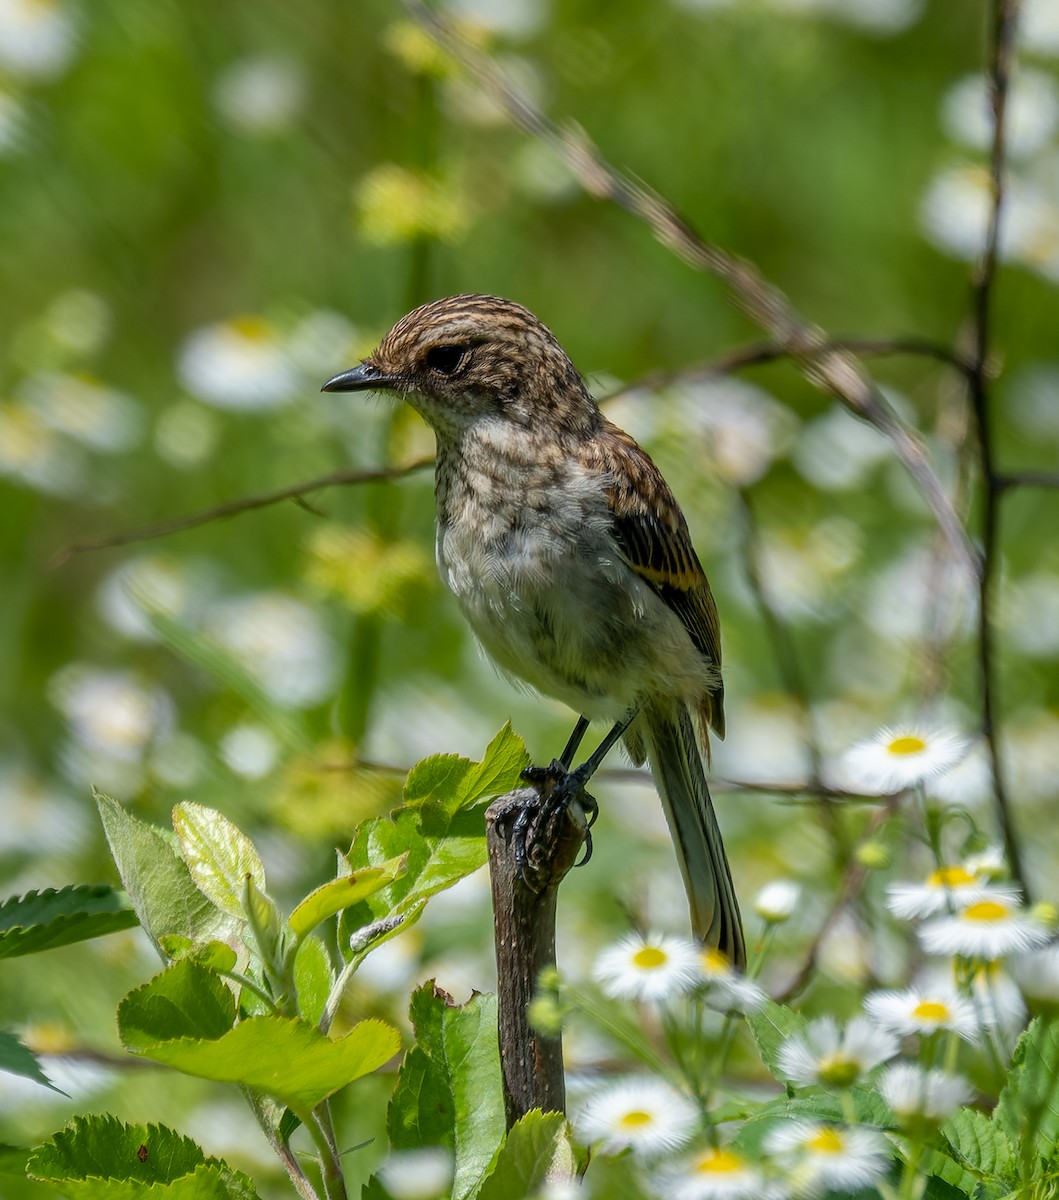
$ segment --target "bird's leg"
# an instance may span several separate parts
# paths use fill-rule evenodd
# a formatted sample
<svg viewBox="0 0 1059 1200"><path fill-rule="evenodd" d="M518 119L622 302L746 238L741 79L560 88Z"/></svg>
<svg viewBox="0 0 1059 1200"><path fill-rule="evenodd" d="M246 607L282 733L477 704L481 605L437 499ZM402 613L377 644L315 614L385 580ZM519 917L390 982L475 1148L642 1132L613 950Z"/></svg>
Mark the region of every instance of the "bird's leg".
<svg viewBox="0 0 1059 1200"><path fill-rule="evenodd" d="M589 720L582 715L578 720L559 759L561 765L568 770L589 726Z"/></svg>
<svg viewBox="0 0 1059 1200"><path fill-rule="evenodd" d="M589 831L598 814L598 804L584 789L610 750L626 731L638 714L635 708L613 726L591 755L576 769L570 771L569 766L589 724L585 716L579 718L561 758L554 760L549 767L528 767L522 773L523 778L537 786L540 799L535 803L522 807L512 826L515 865L523 882L530 886L527 875L533 846L547 842L546 831L551 829L576 797L586 811L585 853L579 865L587 864L592 854L592 839Z"/></svg>

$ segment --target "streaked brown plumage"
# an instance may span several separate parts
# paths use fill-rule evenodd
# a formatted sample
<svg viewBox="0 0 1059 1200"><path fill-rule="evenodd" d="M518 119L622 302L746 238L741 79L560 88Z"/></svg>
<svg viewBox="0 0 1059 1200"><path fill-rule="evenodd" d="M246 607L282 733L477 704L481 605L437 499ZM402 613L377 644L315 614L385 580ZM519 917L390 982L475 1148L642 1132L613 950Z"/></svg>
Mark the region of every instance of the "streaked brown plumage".
<svg viewBox="0 0 1059 1200"><path fill-rule="evenodd" d="M437 435L438 568L487 651L506 672L565 702L588 719L629 720L623 739L634 762L650 761L674 837L697 935L742 965L745 951L738 908L699 753L709 754L709 728L725 736L719 624L714 600L679 506L656 466L634 440L604 417L554 336L532 313L511 301L478 294L436 300L402 317L365 362L325 384L327 390L385 389L399 393L428 420Z"/></svg>

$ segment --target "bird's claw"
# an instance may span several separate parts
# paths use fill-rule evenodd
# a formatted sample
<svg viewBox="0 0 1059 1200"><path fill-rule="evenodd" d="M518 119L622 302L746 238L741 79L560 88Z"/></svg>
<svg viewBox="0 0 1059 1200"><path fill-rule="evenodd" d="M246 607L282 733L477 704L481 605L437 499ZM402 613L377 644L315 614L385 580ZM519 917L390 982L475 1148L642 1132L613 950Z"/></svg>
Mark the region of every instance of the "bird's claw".
<svg viewBox="0 0 1059 1200"><path fill-rule="evenodd" d="M547 851L555 844L562 820L575 799L585 813L585 851L576 866L584 866L592 856L592 839L589 830L598 815L598 803L584 789L584 783L577 770L569 771L555 758L548 767L529 766L521 772L521 777L537 790L537 798L522 802L511 828L514 864L520 881L533 892L539 892L543 885L538 885Z"/></svg>

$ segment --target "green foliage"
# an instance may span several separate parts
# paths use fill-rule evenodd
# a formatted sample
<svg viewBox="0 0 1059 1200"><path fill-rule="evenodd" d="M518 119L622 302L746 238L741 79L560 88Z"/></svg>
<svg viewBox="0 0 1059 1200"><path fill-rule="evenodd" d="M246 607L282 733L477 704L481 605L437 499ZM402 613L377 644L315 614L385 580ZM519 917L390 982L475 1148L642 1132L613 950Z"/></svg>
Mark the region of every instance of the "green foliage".
<svg viewBox="0 0 1059 1200"><path fill-rule="evenodd" d="M13 1034L5 1030L0 1030L0 1070L32 1080L65 1095L47 1077L37 1056Z"/></svg>
<svg viewBox="0 0 1059 1200"><path fill-rule="evenodd" d="M455 1161L452 1200L463 1200L476 1194L503 1140L505 1131L504 1106L496 1032L496 998L479 994L460 1007L433 984L426 984L412 995L409 1013L416 1035L416 1046L407 1053L388 1113L387 1127L394 1149L408 1149L428 1145L445 1145L452 1149Z"/></svg>
<svg viewBox="0 0 1059 1200"><path fill-rule="evenodd" d="M381 869L399 855L405 855L405 869L394 881L346 910L339 923L339 941L344 953L356 931L381 923L387 929L369 944L373 947L417 920L427 899L484 865L486 859L483 802L518 785L521 771L529 762L523 741L506 725L490 743L480 763L452 755L437 755L425 760L410 772L404 795L404 804L390 816L363 822L343 863L356 874L367 868ZM355 944L351 957L355 963L368 949Z"/></svg>
<svg viewBox="0 0 1059 1200"><path fill-rule="evenodd" d="M561 1113L542 1114L538 1109L523 1116L509 1131L492 1169L477 1194L478 1200L519 1200L540 1194L547 1183L572 1179L576 1172L576 1160L568 1123Z"/></svg>
<svg viewBox="0 0 1059 1200"><path fill-rule="evenodd" d="M249 1178L214 1158L207 1158L193 1141L159 1125L125 1125L109 1115L77 1118L31 1154L27 1168L28 1175L72 1200L231 1200L256 1200L258 1194Z"/></svg>
<svg viewBox="0 0 1059 1200"><path fill-rule="evenodd" d="M37 952L133 927L137 922L136 915L125 896L107 885L81 885L27 893L20 897L13 897L0 904L0 959Z"/></svg>

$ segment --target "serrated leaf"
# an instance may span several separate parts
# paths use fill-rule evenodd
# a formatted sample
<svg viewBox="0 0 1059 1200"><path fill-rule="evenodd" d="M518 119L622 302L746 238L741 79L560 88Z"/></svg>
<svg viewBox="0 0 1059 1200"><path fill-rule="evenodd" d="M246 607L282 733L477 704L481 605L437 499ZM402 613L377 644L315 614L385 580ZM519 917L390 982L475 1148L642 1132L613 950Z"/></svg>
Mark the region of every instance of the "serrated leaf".
<svg viewBox="0 0 1059 1200"><path fill-rule="evenodd" d="M407 868L407 853L379 864L332 880L313 891L291 913L288 924L297 937L302 937L327 918L369 897L401 876Z"/></svg>
<svg viewBox="0 0 1059 1200"><path fill-rule="evenodd" d="M808 1023L803 1016L792 1009L769 1000L758 1011L746 1014L746 1021L763 1062L773 1075L783 1077L779 1064L779 1051L784 1042L793 1036L804 1033Z"/></svg>
<svg viewBox="0 0 1059 1200"><path fill-rule="evenodd" d="M1008 1136L999 1125L977 1110L964 1107L944 1122L940 1131L952 1152L954 1158L962 1167L980 1177L1001 1180L1013 1179L1014 1151Z"/></svg>
<svg viewBox="0 0 1059 1200"><path fill-rule="evenodd" d="M265 888L265 877L263 865L252 843L233 822L217 811L186 800L173 808L173 824L181 854L197 886L217 907L236 917L242 917L244 893L248 877L263 892Z"/></svg>
<svg viewBox="0 0 1059 1200"><path fill-rule="evenodd" d="M477 1191L504 1137L505 1121L496 1028L496 1002L493 996L476 995L463 1006L454 1006L446 994L427 983L412 995L409 1013L416 1031L417 1045L405 1058L386 1121L394 1149L409 1149L427 1145L445 1145L453 1150L455 1159L452 1200L464 1200Z"/></svg>
<svg viewBox="0 0 1059 1200"><path fill-rule="evenodd" d="M491 1171L477 1195L477 1200L526 1200L537 1195L548 1185L572 1182L575 1176L576 1164L569 1125L564 1115L556 1112L544 1114L538 1109L523 1116L510 1130Z"/></svg>
<svg viewBox="0 0 1059 1200"><path fill-rule="evenodd" d="M524 744L507 723L490 742L481 761L476 762L454 755L436 755L422 761L412 768L405 783L404 800L407 806L418 807L431 802L451 814L520 785L520 772L530 762Z"/></svg>
<svg viewBox="0 0 1059 1200"><path fill-rule="evenodd" d="M62 1095L67 1095L48 1079L36 1055L10 1031L0 1029L0 1070L32 1080Z"/></svg>
<svg viewBox="0 0 1059 1200"><path fill-rule="evenodd" d="M146 1047L158 1041L185 1038L215 1040L231 1029L235 1021L236 1005L231 991L211 970L186 957L176 962L125 997L118 1008L118 1029L123 1043L133 1051L144 1052Z"/></svg>
<svg viewBox="0 0 1059 1200"><path fill-rule="evenodd" d="M1038 1160L1050 1161L1056 1153L1056 1143L1059 1136L1059 1021L1038 1016L1021 1036L1013 1054L1007 1080L996 1105L993 1119L1015 1148L1015 1160L1026 1163L1029 1170L1036 1171Z"/></svg>
<svg viewBox="0 0 1059 1200"><path fill-rule="evenodd" d="M196 886L186 865L178 853L172 836L131 816L120 804L102 793L96 793L96 801L106 836L125 890L142 926L162 956L161 939L168 934L177 934L196 942L222 941L231 944L238 938L238 923L230 915L216 907Z"/></svg>
<svg viewBox="0 0 1059 1200"><path fill-rule="evenodd" d="M427 899L483 866L486 860L484 814L476 801L516 786L527 757L521 740L506 725L490 744L480 764L446 755L420 764L410 773L405 806L386 818L380 817L361 822L346 860L352 872L379 866L398 856L407 855L405 872L397 880L342 912L339 925L339 948L346 958L354 957L348 948L355 932L376 922L404 915L408 925L417 919ZM371 948L388 939L380 937Z"/></svg>
<svg viewBox="0 0 1059 1200"><path fill-rule="evenodd" d="M286 934L284 923L278 908L269 896L259 889L251 875L246 875L241 904L254 944L269 976L280 991L285 991L290 984L288 955L293 948L293 942Z"/></svg>
<svg viewBox="0 0 1059 1200"><path fill-rule="evenodd" d="M30 892L22 896L10 898L0 905L0 959L33 953L131 928L137 924L136 914L127 896L108 885L78 885Z"/></svg>
<svg viewBox="0 0 1059 1200"><path fill-rule="evenodd" d="M250 1179L216 1158L208 1158L194 1142L166 1127L157 1125L124 1125L113 1116L78 1117L31 1153L26 1172L33 1179L55 1186L64 1196L84 1200L140 1200L157 1195L158 1200L256 1200L257 1194Z"/></svg>
<svg viewBox="0 0 1059 1200"><path fill-rule="evenodd" d="M348 1083L378 1068L400 1050L400 1037L394 1028L379 1020L363 1020L342 1038L330 1039L302 1019L255 1015L232 1027L236 1009L231 993L217 976L190 960L181 960L126 997L118 1009L119 1034L128 1049L192 1075L265 1091L305 1119L312 1107Z"/></svg>

